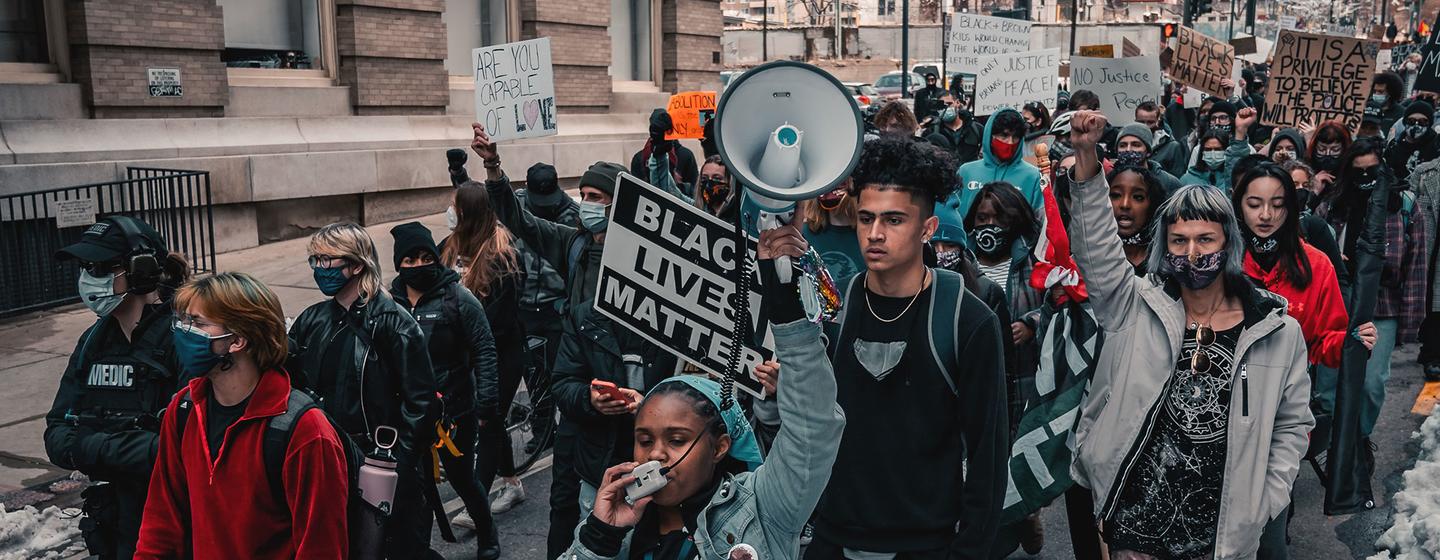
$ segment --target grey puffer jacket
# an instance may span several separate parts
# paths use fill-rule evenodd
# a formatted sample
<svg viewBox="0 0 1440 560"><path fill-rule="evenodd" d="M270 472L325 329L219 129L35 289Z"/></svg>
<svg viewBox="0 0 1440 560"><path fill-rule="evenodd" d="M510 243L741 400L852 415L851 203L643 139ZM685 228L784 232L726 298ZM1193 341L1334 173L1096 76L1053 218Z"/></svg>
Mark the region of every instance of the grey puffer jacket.
<svg viewBox="0 0 1440 560"><path fill-rule="evenodd" d="M759 559L799 558L801 531L827 485L845 425L844 413L836 403L837 387L818 325L802 320L773 326L777 358L783 367L776 396L782 418L779 432L764 464L754 471L725 476L698 517L693 539L701 560L726 560L731 546L743 543L755 548ZM632 530L616 556L600 556L577 541L560 559L564 560L608 560L628 557Z"/></svg>
<svg viewBox="0 0 1440 560"><path fill-rule="evenodd" d="M1109 188L1102 173L1073 188L1071 233L1073 254L1086 282L1092 306L1106 339L1076 433L1076 459L1072 466L1073 479L1094 492L1097 519L1103 519L1113 504L1123 477L1153 423L1159 399L1179 357L1185 326L1184 306L1155 274L1140 279L1125 259L1108 199ZM1263 526L1286 509L1314 421L1308 405L1310 394L1306 345L1298 322L1285 314L1286 302L1277 295L1253 288L1241 296L1251 307L1268 310L1241 332L1236 348L1226 438L1226 458L1214 553L1215 559L1249 559L1256 555Z"/></svg>

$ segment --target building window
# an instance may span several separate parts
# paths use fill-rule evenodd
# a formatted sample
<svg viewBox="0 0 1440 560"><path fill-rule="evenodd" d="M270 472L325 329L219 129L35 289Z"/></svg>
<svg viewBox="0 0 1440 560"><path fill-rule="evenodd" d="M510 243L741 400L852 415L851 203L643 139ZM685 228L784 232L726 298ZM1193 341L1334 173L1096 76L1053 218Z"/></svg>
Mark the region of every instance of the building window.
<svg viewBox="0 0 1440 560"><path fill-rule="evenodd" d="M218 0L223 11L225 43L222 59L229 68L293 69L324 69L322 8L329 4L324 0Z"/></svg>
<svg viewBox="0 0 1440 560"><path fill-rule="evenodd" d="M471 54L474 48L510 42L507 31L509 11L506 0L446 0L443 17L447 34L447 51L446 68L451 76L474 76Z"/></svg>
<svg viewBox="0 0 1440 560"><path fill-rule="evenodd" d="M11 63L50 63L45 18L44 0L0 0L0 62Z"/></svg>

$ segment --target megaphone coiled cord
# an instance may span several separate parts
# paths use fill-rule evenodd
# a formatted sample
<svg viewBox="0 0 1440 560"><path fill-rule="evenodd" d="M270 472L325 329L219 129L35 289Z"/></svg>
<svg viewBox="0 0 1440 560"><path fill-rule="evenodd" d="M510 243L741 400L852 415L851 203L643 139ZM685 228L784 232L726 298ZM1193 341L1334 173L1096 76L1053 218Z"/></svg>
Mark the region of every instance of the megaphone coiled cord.
<svg viewBox="0 0 1440 560"><path fill-rule="evenodd" d="M735 235L735 243L737 260L735 284L736 288L731 297L734 321L732 331L731 347L726 371L721 385L721 410L728 410L734 403L734 377L744 374L740 370L744 347L742 342L748 338L751 320L748 298L750 290L752 267L744 225L746 212L737 212Z"/></svg>

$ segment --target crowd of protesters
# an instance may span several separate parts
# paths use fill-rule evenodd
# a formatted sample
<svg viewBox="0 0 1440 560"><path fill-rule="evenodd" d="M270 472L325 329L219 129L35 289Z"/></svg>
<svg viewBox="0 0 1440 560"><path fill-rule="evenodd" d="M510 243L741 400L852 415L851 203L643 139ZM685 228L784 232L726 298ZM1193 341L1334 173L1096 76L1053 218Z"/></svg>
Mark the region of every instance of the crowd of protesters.
<svg viewBox="0 0 1440 560"><path fill-rule="evenodd" d="M77 343L46 422L45 445L52 461L103 482L85 491L85 543L102 558L429 558L432 523L448 524L435 489L442 471L462 500L478 559L502 556L495 519L525 499L505 427L518 388L546 388L555 399L538 416L554 452L546 558L992 559L1045 546L1038 507L1005 517L1012 453L1041 378L1056 376L1056 360L1084 349L1087 387L1069 428L1074 455L1058 468L1074 485L1062 491L1075 558L1285 558L1293 481L1314 447L1316 422L1334 416L1343 356L1368 351L1358 419L1361 463L1374 464L1371 440L1397 346L1418 343L1426 379L1440 380L1440 281L1431 268L1440 206L1435 95L1413 92L1393 73L1378 74L1362 126L1353 131L1338 120L1277 129L1260 123L1267 79L1263 65L1247 69L1231 93L1188 108L1179 83L1113 127L1091 91L1064 92L1055 111L1040 102L975 116L962 93L930 85L914 106L892 101L870 115L860 162L841 187L801 204L793 224L760 232L757 253L775 357L746 372L764 385L764 398L738 398L641 334L595 311L600 265L618 174L627 172L724 221L737 221L744 195L719 156L701 157L667 136L673 125L664 110L650 115L648 139L627 165L596 161L577 180L578 202L561 189L554 166L537 163L517 189L490 134L476 123L470 148L485 170L479 181L458 172L443 240L418 221L395 226L389 285L375 240L359 225L337 222L317 231L293 264L307 263L324 298L287 323L274 292L244 272L194 278L153 228L129 217L105 218L57 256L79 261L81 299L99 318ZM813 251L835 277L843 311L824 325L809 320L794 286L778 282L775 257L801 258ZM1375 309L1356 310L1350 297L1372 236L1383 236ZM665 488L633 502L625 497L638 465L665 464ZM376 468L393 473L382 516L366 515ZM537 364L526 338L545 341Z"/></svg>

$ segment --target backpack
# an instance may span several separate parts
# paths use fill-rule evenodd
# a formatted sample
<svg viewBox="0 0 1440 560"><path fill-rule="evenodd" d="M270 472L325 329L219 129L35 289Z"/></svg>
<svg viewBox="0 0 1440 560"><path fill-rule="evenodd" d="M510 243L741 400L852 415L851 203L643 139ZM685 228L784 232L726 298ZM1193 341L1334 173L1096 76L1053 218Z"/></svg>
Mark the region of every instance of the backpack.
<svg viewBox="0 0 1440 560"><path fill-rule="evenodd" d="M335 432L344 451L348 482L347 509L351 522L357 519L355 513L365 503L359 496L359 472L365 458L364 453L355 442L318 404L318 399L308 392L291 388L285 412L267 419L262 442L262 458L265 472L272 494L280 504L288 504L284 494L283 475L284 459L295 425L301 417L311 409L319 410ZM177 437L183 436L187 421L194 406L190 391L187 387L181 393L181 401L177 406L175 424Z"/></svg>
<svg viewBox="0 0 1440 560"><path fill-rule="evenodd" d="M959 396L958 383L960 361L956 327L963 299L977 297L965 289L963 277L956 272L932 267L934 275L933 288L927 317L930 348L937 369L945 373L944 380L954 394ZM845 323L851 306L845 305L841 310L835 321L824 324L827 341L827 353L833 356L845 327ZM856 293L857 286L863 291L863 273L851 276L847 281L841 281L846 286L841 301L852 302L851 294ZM948 319L937 322L937 318ZM943 297L952 294L956 297Z"/></svg>

